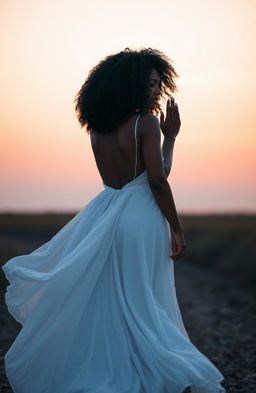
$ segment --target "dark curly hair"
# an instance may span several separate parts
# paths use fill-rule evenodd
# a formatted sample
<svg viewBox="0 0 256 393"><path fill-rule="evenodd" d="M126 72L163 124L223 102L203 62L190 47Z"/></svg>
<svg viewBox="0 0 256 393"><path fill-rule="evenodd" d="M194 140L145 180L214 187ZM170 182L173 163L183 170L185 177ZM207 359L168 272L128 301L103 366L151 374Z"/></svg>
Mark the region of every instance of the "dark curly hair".
<svg viewBox="0 0 256 393"><path fill-rule="evenodd" d="M149 112L157 115L161 109L160 104L157 102L154 109L148 108L149 75L153 68L160 74L160 98L165 94L169 97L171 92L178 91L174 81L174 77L179 77L174 68L170 63L170 59L161 52L155 49L147 48L138 51L125 48L125 50L115 54L107 56L96 65L89 73L87 78L75 98L75 110L82 128L85 124L88 135L91 129L100 134L107 134L115 131L119 125L129 119L130 115L136 111L143 113Z"/></svg>

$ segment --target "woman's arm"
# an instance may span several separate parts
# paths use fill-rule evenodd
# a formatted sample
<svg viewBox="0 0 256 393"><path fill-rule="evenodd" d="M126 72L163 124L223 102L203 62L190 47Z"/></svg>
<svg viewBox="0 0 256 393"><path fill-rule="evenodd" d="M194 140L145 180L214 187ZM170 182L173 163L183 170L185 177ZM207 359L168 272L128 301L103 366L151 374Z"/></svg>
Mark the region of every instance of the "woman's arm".
<svg viewBox="0 0 256 393"><path fill-rule="evenodd" d="M162 148L162 152L164 160L164 169L166 177L167 178L168 177L171 170L173 158L173 152L175 140L175 137L171 136L165 136L163 141Z"/></svg>
<svg viewBox="0 0 256 393"><path fill-rule="evenodd" d="M141 120L142 136L142 149L146 170L147 170L148 180L151 190L157 204L169 223L173 230L176 232L180 231L182 228L176 209L171 189L166 177L164 170L164 164L162 160L162 154L160 140L161 131L160 130L159 121L157 117L148 113L147 115L143 116ZM169 153L166 154L170 157Z"/></svg>

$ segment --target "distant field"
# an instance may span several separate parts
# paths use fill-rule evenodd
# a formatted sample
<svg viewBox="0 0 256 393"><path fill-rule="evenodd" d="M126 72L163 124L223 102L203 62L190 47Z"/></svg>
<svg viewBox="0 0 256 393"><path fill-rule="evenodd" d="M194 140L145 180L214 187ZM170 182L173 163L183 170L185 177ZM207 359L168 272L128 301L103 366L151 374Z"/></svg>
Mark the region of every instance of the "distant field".
<svg viewBox="0 0 256 393"><path fill-rule="evenodd" d="M225 277L236 278L240 283L256 285L256 215L196 215L190 216L181 216L188 244L186 259L195 264L220 274Z"/></svg>
<svg viewBox="0 0 256 393"><path fill-rule="evenodd" d="M224 276L238 280L241 284L252 285L256 285L256 215L220 215L180 215L188 245L185 259L194 264ZM64 214L0 214L0 265L14 256L25 253L30 249L47 241L69 221L73 218L76 213Z"/></svg>

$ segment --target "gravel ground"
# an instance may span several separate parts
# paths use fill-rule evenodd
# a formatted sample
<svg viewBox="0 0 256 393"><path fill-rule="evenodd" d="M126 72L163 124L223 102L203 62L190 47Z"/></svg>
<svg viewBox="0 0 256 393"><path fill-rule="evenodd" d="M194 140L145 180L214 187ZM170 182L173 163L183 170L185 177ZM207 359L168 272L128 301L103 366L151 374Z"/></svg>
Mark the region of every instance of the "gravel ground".
<svg viewBox="0 0 256 393"><path fill-rule="evenodd" d="M228 393L256 393L256 341L255 337L256 327L256 316L255 309L256 289L250 288L243 288L233 281L229 281L190 264L184 260L176 260L175 265L175 275L177 295L184 323L191 340L196 347L208 357L220 370L225 377L223 384ZM15 321L8 313L3 298L7 281L1 284L0 315L0 335L1 339L0 352L0 393L11 393L12 391L5 376L4 370L3 357L21 328L20 324ZM188 388L184 393L190 392Z"/></svg>

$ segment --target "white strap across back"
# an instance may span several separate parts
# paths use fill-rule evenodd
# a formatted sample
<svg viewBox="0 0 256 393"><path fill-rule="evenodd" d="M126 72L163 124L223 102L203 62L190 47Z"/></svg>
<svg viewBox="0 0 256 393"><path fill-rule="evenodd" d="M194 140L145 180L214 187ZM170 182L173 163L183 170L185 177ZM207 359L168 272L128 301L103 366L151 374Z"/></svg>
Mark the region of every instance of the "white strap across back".
<svg viewBox="0 0 256 393"><path fill-rule="evenodd" d="M135 168L134 177L133 181L134 180L136 176L137 162L137 126L138 120L140 116L140 114L139 114L136 120L135 127Z"/></svg>

